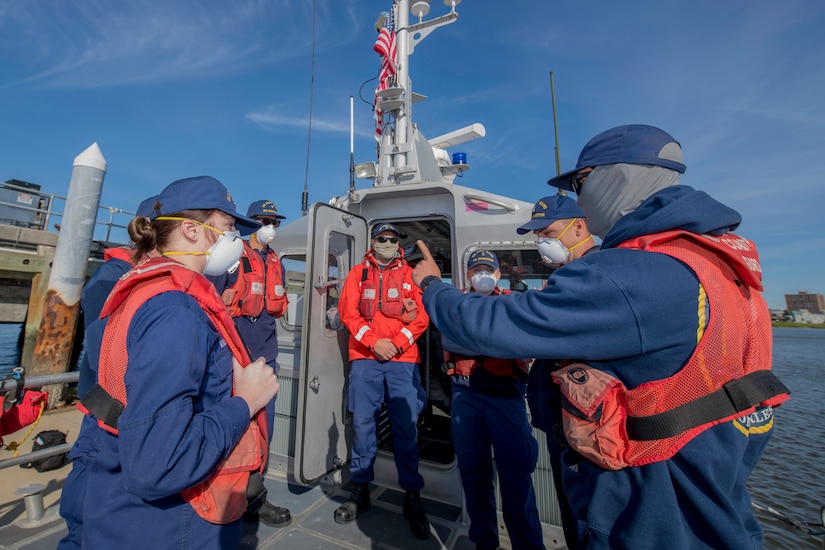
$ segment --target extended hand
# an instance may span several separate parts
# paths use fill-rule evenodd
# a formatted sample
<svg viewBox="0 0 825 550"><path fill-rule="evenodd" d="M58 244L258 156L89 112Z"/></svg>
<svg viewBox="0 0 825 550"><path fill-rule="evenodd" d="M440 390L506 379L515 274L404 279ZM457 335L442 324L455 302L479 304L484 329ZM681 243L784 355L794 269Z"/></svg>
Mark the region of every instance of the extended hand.
<svg viewBox="0 0 825 550"><path fill-rule="evenodd" d="M240 363L233 357L233 370L235 394L245 400L250 410L250 418L267 405L279 391L280 383L272 368L266 362L262 356L245 368L241 367Z"/></svg>
<svg viewBox="0 0 825 550"><path fill-rule="evenodd" d="M426 245L421 240L417 240L417 245L423 256L423 259L418 262L412 273L412 278L416 285L419 285L422 280L427 276L434 275L440 278L441 277L441 273L432 255Z"/></svg>

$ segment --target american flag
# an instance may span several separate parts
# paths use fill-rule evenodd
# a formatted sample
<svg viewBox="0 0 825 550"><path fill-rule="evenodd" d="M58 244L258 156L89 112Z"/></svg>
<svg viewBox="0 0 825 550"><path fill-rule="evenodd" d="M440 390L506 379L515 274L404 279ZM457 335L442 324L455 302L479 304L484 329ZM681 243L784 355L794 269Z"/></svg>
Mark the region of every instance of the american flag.
<svg viewBox="0 0 825 550"><path fill-rule="evenodd" d="M392 77L397 73L396 58L396 36L394 24L394 10L391 9L387 18L379 33L373 48L381 57L381 67L379 75L379 83L376 89L376 94L384 89L388 88ZM376 140L382 135L383 119L383 112L377 106L379 97L375 95Z"/></svg>

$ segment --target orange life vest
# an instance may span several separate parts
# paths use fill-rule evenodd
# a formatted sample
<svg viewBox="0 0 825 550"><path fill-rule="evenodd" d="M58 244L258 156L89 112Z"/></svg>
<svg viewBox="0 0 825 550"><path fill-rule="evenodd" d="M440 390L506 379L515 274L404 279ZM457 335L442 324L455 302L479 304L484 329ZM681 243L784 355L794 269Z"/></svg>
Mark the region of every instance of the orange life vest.
<svg viewBox="0 0 825 550"><path fill-rule="evenodd" d="M417 312L417 305L413 299L405 297L405 290L408 295L412 287L405 279L405 272L403 268L406 264L402 259L397 258L387 267L380 269L371 262L371 257L362 268L362 274L360 284L359 312L365 318L371 321L379 310L386 316L408 323L415 319Z"/></svg>
<svg viewBox="0 0 825 550"><path fill-rule="evenodd" d="M113 258L119 259L127 262L133 265L132 256L135 251L131 249L124 247L115 247L111 248L104 249L104 261L107 261Z"/></svg>
<svg viewBox="0 0 825 550"><path fill-rule="evenodd" d="M613 470L668 460L697 435L712 426L750 414L759 406L777 406L789 398L789 390L770 372L772 344L770 314L761 294L761 269L754 243L732 234L716 237L680 231L669 231L624 241L618 247L667 254L687 264L697 276L707 300L700 299L700 311L708 320L692 355L681 370L666 379L651 381L631 389L609 374L582 363L567 364L552 374L564 397L562 413L565 437L573 449L602 467Z"/></svg>
<svg viewBox="0 0 825 550"><path fill-rule="evenodd" d="M179 291L193 296L229 347L234 357L244 366L250 363L249 357L229 315L211 283L201 275L165 258L155 258L130 271L115 285L100 314L101 318L109 317L104 332L98 371L98 381L77 406L85 413L97 416L99 427L117 435L117 420L127 402L124 378L128 364L127 335L131 321L136 311L150 298L166 291ZM246 490L250 473L264 467L268 446L266 413L262 409L251 422L239 442L208 479L193 487L182 491L181 495L204 520L217 524L229 523L240 518L247 507Z"/></svg>
<svg viewBox="0 0 825 550"><path fill-rule="evenodd" d="M276 253L267 253L265 261L258 252L245 242L243 255L241 256L237 280L233 285L223 291L222 298L232 317L246 316L258 317L264 309L271 315L277 318L282 317L286 312L288 300L284 285L282 266Z"/></svg>

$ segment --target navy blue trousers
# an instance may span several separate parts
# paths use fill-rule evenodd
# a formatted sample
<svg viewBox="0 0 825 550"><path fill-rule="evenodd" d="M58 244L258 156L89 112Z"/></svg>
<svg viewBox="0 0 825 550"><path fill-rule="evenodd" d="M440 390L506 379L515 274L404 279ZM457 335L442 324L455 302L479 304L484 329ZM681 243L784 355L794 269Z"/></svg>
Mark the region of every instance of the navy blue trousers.
<svg viewBox="0 0 825 550"><path fill-rule="evenodd" d="M394 458L398 474L398 483L404 491L419 490L424 486L423 477L418 473L419 450L417 440L417 422L419 413L423 410L424 403L420 389L420 378L417 373L418 366L414 363L396 362L380 362L368 359L352 360L348 391L348 409L353 415L354 436L350 466L352 482L367 483L374 479L373 468L377 454L377 425L381 405L386 401L392 432Z"/></svg>
<svg viewBox="0 0 825 550"><path fill-rule="evenodd" d="M514 550L544 548L542 533L531 475L537 465L538 447L528 422L524 399L485 395L453 381L451 420L453 436L470 522L469 537L475 544L490 547L499 547L494 483L493 458L494 452L502 503L503 518Z"/></svg>

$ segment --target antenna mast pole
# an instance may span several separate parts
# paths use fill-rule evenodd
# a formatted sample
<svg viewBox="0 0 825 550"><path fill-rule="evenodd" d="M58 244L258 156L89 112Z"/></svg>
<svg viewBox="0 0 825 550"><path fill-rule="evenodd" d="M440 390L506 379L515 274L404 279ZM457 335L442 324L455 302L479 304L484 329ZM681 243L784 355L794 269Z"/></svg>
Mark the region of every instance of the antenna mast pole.
<svg viewBox="0 0 825 550"><path fill-rule="evenodd" d="M354 156L354 100L352 94L350 97L350 173L349 190L351 198L355 193L355 179Z"/></svg>
<svg viewBox="0 0 825 550"><path fill-rule="evenodd" d="M554 152L555 156L556 172L557 176L561 173L560 156L558 129L556 107L553 72L550 71L551 96L555 142ZM566 196L567 192L563 189L559 189L557 194Z"/></svg>
<svg viewBox="0 0 825 550"><path fill-rule="evenodd" d="M557 176L561 173L560 164L560 160L559 141L555 98L554 83L554 76L551 70L549 74L550 76L552 108L555 139L555 144L554 151L555 155L556 171Z"/></svg>

